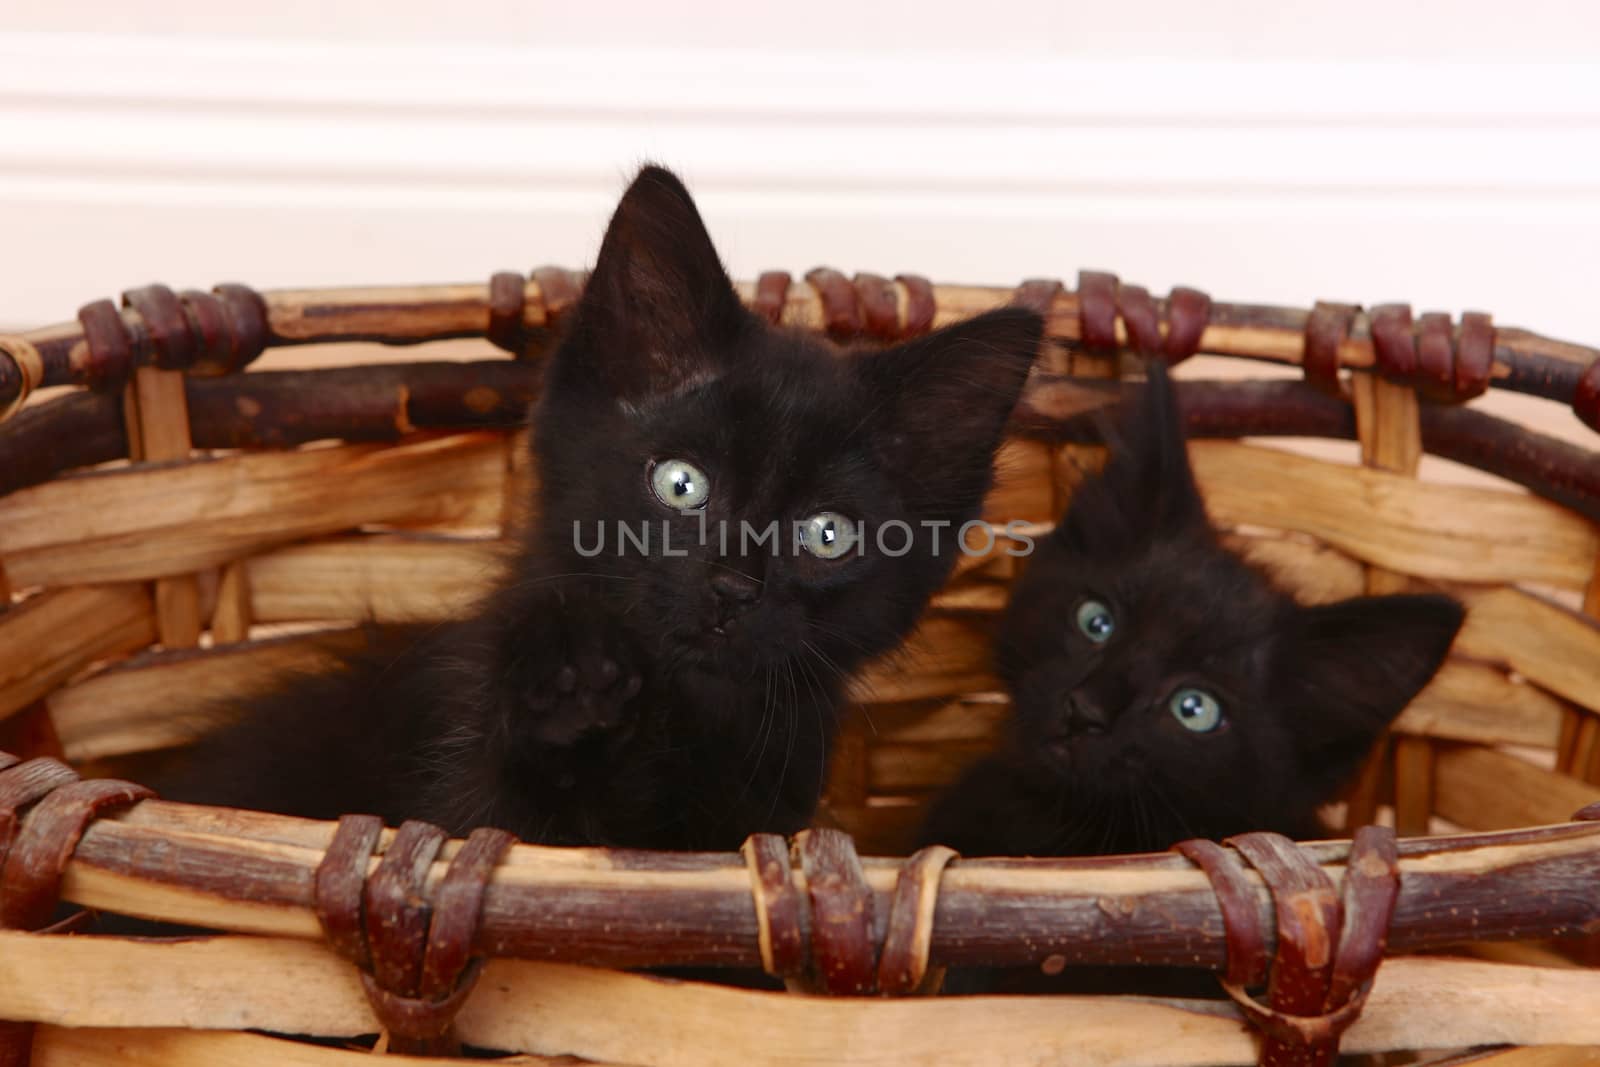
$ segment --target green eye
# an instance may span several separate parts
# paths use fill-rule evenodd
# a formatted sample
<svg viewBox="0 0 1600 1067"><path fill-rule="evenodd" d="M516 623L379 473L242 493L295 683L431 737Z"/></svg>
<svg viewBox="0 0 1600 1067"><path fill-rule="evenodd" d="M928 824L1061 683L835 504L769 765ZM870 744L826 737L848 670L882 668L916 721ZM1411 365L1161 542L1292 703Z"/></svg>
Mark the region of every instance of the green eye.
<svg viewBox="0 0 1600 1067"><path fill-rule="evenodd" d="M824 560L840 559L851 551L857 541L857 530L854 522L839 512L825 511L804 519L801 528L801 543L810 554Z"/></svg>
<svg viewBox="0 0 1600 1067"><path fill-rule="evenodd" d="M1207 733L1217 728L1222 722L1222 711L1220 703L1210 694L1195 688L1184 688L1175 692L1168 702L1169 709L1179 723L1192 732Z"/></svg>
<svg viewBox="0 0 1600 1067"><path fill-rule="evenodd" d="M1107 605L1097 600L1089 599L1080 604L1076 612L1076 622L1079 629L1088 639L1098 644L1108 641L1115 632L1116 625L1114 617Z"/></svg>
<svg viewBox="0 0 1600 1067"><path fill-rule="evenodd" d="M681 511L695 510L704 506L709 496L709 478L698 468L682 459L666 459L651 464L648 475L653 493L663 504Z"/></svg>

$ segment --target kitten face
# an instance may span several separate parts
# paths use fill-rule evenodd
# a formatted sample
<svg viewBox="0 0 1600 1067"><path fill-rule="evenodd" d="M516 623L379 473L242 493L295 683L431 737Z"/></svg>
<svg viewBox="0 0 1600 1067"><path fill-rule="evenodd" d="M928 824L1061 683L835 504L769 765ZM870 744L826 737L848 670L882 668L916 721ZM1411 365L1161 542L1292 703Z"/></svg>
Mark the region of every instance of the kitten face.
<svg viewBox="0 0 1600 1067"><path fill-rule="evenodd" d="M1292 756L1292 742L1270 706L1273 660L1278 655L1284 605L1263 579L1197 530L1101 564L1069 552L1058 539L1041 545L1012 601L1003 629L1001 671L1014 693L1020 745L1042 777L1063 776L1108 791L1151 789L1167 793L1207 792L1224 783L1215 771L1250 772L1249 780L1226 793L1264 784L1261 774Z"/></svg>
<svg viewBox="0 0 1600 1067"><path fill-rule="evenodd" d="M1439 667L1463 615L1449 598L1430 596L1360 598L1320 608L1303 608L1220 544L1206 521L1187 458L1169 381L1157 366L1140 402L1126 414L1106 468L1083 485L1053 536L1039 546L1013 593L997 647L997 661L1016 701L1010 759L1035 789L1070 798L1068 809L1138 822L1110 837L1143 848L1164 848L1184 836L1218 836L1255 828L1295 831L1309 826L1313 811L1354 771L1372 743Z"/></svg>
<svg viewBox="0 0 1600 1067"><path fill-rule="evenodd" d="M942 576L942 562L925 553L895 560L881 555L872 542L830 560L796 539L796 528L817 516L834 515L871 530L887 520L913 518L865 430L872 412L846 360L798 336L765 337L754 332L750 351L725 374L641 411L614 411L604 421L606 448L599 454L550 440L545 451L562 470L546 482L547 533L570 549L575 523L587 551L604 538L602 550L581 566L615 577L617 597L641 623L637 635L660 654L687 667L744 676L788 658L808 642L830 660L855 659L857 647L875 647L904 624L901 609L918 603ZM650 533L645 552L619 540L618 526ZM688 472L692 507L663 500Z"/></svg>
<svg viewBox="0 0 1600 1067"><path fill-rule="evenodd" d="M898 643L954 562L947 533L936 556L922 520L962 521L973 516L989 483L990 458L1037 347L1042 323L1026 311L1000 311L882 352L843 353L823 340L770 327L742 308L686 191L665 171L643 172L617 210L569 337L554 358L535 427L541 483L537 537L541 556L598 576L622 619L663 670L743 682L782 662L804 659L794 685L822 689L843 670ZM897 519L917 534L905 554L884 553L872 532ZM854 530L865 536L862 549L840 549ZM903 538L889 535L886 545L897 553Z"/></svg>

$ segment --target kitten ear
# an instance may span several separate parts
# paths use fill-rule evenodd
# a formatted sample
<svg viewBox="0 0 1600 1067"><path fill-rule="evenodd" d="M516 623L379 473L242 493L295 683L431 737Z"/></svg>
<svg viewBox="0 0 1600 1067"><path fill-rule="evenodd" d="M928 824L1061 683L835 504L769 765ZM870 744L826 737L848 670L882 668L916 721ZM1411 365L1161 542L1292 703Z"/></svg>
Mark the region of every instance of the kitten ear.
<svg viewBox="0 0 1600 1067"><path fill-rule="evenodd" d="M1439 595L1398 595L1354 598L1333 604L1296 609L1294 633L1278 657L1279 698L1292 718L1294 736L1314 772L1342 779L1352 773L1378 736L1432 678L1442 664L1465 617L1464 608L1452 598Z"/></svg>
<svg viewBox="0 0 1600 1067"><path fill-rule="evenodd" d="M565 373L601 386L615 398L636 403L652 396L667 395L715 374L748 319L688 191L675 175L661 167L645 166L626 191L610 221L596 262L577 308L572 329L557 361Z"/></svg>
<svg viewBox="0 0 1600 1067"><path fill-rule="evenodd" d="M1109 455L1102 469L1079 485L1062 523L1058 524L1056 536L1075 551L1095 555L1113 554L1147 545L1150 541L1198 530L1208 531L1205 509L1190 465L1183 423L1171 377L1163 360L1149 360L1146 364L1147 377L1136 398L1122 402L1115 419L1102 424Z"/></svg>
<svg viewBox="0 0 1600 1067"><path fill-rule="evenodd" d="M1204 509L1189 460L1183 422L1171 376L1164 360L1147 360L1145 365L1146 380L1136 401L1124 405L1112 441L1113 454L1108 463L1113 479L1120 476L1142 504L1144 521L1158 530L1168 530L1205 519Z"/></svg>
<svg viewBox="0 0 1600 1067"><path fill-rule="evenodd" d="M1189 467L1189 443L1184 432L1184 417L1178 407L1178 391L1173 386L1173 377L1162 360L1146 360L1146 378L1140 399L1126 414L1120 434L1124 442L1131 443L1131 455L1138 466L1139 481L1157 512L1153 518L1163 525L1170 526L1193 522L1205 522L1205 508L1195 482L1194 467Z"/></svg>
<svg viewBox="0 0 1600 1067"><path fill-rule="evenodd" d="M926 517L960 523L974 515L992 480L993 456L1037 354L1045 323L1038 314L1019 308L1000 308L895 347L854 357L853 367L873 404L871 432L911 511Z"/></svg>

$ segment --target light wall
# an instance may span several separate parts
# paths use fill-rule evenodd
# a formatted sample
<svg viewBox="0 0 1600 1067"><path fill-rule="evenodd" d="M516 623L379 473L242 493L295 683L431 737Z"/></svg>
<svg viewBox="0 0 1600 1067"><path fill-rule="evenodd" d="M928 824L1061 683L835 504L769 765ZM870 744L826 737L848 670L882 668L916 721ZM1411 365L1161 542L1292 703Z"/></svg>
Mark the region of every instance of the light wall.
<svg viewBox="0 0 1600 1067"><path fill-rule="evenodd" d="M1058 3L554 4L483 0L243 4L71 0L0 8L0 328L62 320L88 299L153 280L192 287L235 278L261 287L485 279L494 270L589 261L609 206L637 161L658 158L686 175L735 274L771 269L917 270L943 280L1010 284L1026 276L1105 268L1158 290L1188 282L1224 299L1306 304L1317 298L1493 310L1500 321L1600 343L1600 5L1580 0L1464 0L1454 3Z"/></svg>

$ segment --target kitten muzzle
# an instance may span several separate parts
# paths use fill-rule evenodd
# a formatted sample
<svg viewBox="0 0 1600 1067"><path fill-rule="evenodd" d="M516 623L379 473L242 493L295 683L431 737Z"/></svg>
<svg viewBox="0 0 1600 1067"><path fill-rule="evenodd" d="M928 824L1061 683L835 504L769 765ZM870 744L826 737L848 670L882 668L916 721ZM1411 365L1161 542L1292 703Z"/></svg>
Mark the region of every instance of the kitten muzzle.
<svg viewBox="0 0 1600 1067"><path fill-rule="evenodd" d="M1103 734L1108 729L1110 722L1109 718L1099 706L1078 693L1067 693L1062 698L1059 708L1064 737L1069 738L1089 734Z"/></svg>

